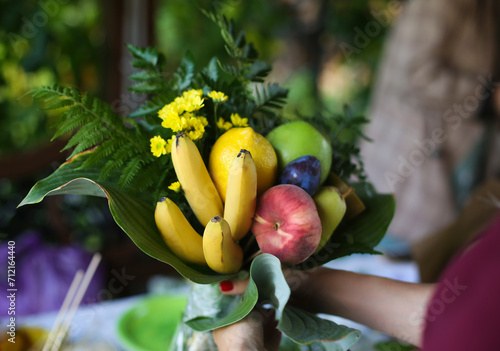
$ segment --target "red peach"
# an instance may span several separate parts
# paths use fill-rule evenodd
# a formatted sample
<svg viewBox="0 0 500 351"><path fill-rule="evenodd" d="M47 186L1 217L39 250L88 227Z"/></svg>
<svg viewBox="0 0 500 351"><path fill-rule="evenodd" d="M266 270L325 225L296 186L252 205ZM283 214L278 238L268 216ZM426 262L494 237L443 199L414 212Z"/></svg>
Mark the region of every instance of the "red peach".
<svg viewBox="0 0 500 351"><path fill-rule="evenodd" d="M282 184L270 188L259 198L253 223L251 229L262 252L274 255L285 265L294 265L305 261L310 255L314 253L320 241L322 229L320 220L314 200L306 191L296 185Z"/></svg>

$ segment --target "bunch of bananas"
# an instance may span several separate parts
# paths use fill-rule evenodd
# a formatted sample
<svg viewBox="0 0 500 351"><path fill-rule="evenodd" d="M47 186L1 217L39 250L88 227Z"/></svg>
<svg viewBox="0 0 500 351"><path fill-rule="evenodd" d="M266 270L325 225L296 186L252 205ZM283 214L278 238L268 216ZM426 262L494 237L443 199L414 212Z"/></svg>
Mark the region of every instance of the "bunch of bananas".
<svg viewBox="0 0 500 351"><path fill-rule="evenodd" d="M226 200L224 206L198 149L194 143L186 134L181 132L177 134L172 149L172 160L175 171L189 205L198 219L206 227L202 237L193 228L176 204L168 198L162 198L157 204L155 211L155 221L164 241L168 246L178 257L186 262L201 265L207 265L213 270L219 273L228 274L238 272L243 263L243 252L238 242L247 234L250 229L256 206L257 192L257 170L253 159L249 151L242 149L235 157L230 167L228 176Z"/></svg>

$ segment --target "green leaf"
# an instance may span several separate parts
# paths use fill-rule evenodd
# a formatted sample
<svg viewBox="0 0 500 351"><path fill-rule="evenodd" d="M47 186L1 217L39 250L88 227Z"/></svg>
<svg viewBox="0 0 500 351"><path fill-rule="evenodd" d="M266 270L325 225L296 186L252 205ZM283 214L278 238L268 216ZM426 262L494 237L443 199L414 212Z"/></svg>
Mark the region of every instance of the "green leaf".
<svg viewBox="0 0 500 351"><path fill-rule="evenodd" d="M344 351L347 350L336 342L324 342L320 341L307 344L298 344L283 334L280 345L279 351Z"/></svg>
<svg viewBox="0 0 500 351"><path fill-rule="evenodd" d="M159 67L160 69L164 59L163 59L162 55L158 53L157 49L149 47L144 49L130 44L126 44L127 48L131 54L136 60L132 61L136 68L154 68Z"/></svg>
<svg viewBox="0 0 500 351"><path fill-rule="evenodd" d="M361 331L334 323L333 321L323 319L313 314L291 306L286 306L282 317L277 328L295 342L301 344L310 344L317 341L328 341L331 346L335 346L334 350L340 350L344 351L349 349L361 336Z"/></svg>
<svg viewBox="0 0 500 351"><path fill-rule="evenodd" d="M86 153L82 153L73 157L64 163L54 172L46 178L36 183L19 205L19 207L29 204L38 203L43 200L46 195L66 194L76 194L96 196L103 196L102 190L87 186L87 183L98 178L100 171L98 168L89 167L84 170L78 171L77 170L86 159ZM83 177L88 179L83 181L85 185L81 188L82 181L77 177ZM65 186L70 180L74 180L77 182L72 185ZM72 187L81 189L71 190Z"/></svg>
<svg viewBox="0 0 500 351"><path fill-rule="evenodd" d="M277 309L277 316L281 316L283 310L290 295L290 290L282 273L280 262L276 257L268 254L264 254L256 257L252 262L249 273L250 277L248 286L243 296L227 296L220 293L218 286L204 287L195 287L195 292L190 302L186 319L186 324L197 331L206 331L211 330L234 323L242 319L251 312L257 302L264 304L270 303Z"/></svg>
<svg viewBox="0 0 500 351"><path fill-rule="evenodd" d="M366 183L360 183L358 184L352 184L356 193L366 206L366 210L354 218L346 222L341 223L323 249L299 265L294 267L298 269L310 269L324 264L334 259L353 254L358 253L379 254L374 248L383 238L394 215L395 209L395 201L393 195L389 194L379 194L375 192L373 188Z"/></svg>
<svg viewBox="0 0 500 351"><path fill-rule="evenodd" d="M221 294L218 285L195 285L191 294L185 314L185 323L194 330L202 332L211 330L228 325L232 324L242 319L251 312L258 300L257 286L251 280L244 294L230 296Z"/></svg>
<svg viewBox="0 0 500 351"><path fill-rule="evenodd" d="M213 82L217 82L217 81L219 77L219 65L217 60L215 57L210 60L209 64L205 67L203 71L202 70L203 75Z"/></svg>
<svg viewBox="0 0 500 351"><path fill-rule="evenodd" d="M257 286L259 294L259 300L261 304L271 304L276 311L276 318L280 319L284 309L290 297L291 291L283 275L279 259L272 255L268 254L263 254L256 257L252 263L251 276Z"/></svg>
<svg viewBox="0 0 500 351"><path fill-rule="evenodd" d="M248 79L251 81L256 82L263 83L265 79L270 72L272 67L263 61L255 61L250 67L250 71L248 75Z"/></svg>
<svg viewBox="0 0 500 351"><path fill-rule="evenodd" d="M143 104L137 109L131 113L128 117L132 118L143 117L141 116L151 115L155 118L159 118L157 116L158 111L168 103L171 102L166 94L161 94L163 95L154 96ZM160 118L154 121L160 124ZM153 128L149 123L146 128Z"/></svg>
<svg viewBox="0 0 500 351"><path fill-rule="evenodd" d="M255 90L255 95L256 101L255 112L260 110L268 112L273 113L282 108L286 102L286 98L288 94L288 90L279 86L278 84L274 83L272 84L262 85L258 85Z"/></svg>
<svg viewBox="0 0 500 351"><path fill-rule="evenodd" d="M388 341L380 342L374 345L374 347L375 351L390 351L394 350L401 351L416 351L419 349L414 346L400 341L394 340L390 340L392 341Z"/></svg>
<svg viewBox="0 0 500 351"><path fill-rule="evenodd" d="M194 59L192 54L189 51L183 58L179 67L174 75L175 80L174 87L179 93L187 89L192 84L194 77Z"/></svg>

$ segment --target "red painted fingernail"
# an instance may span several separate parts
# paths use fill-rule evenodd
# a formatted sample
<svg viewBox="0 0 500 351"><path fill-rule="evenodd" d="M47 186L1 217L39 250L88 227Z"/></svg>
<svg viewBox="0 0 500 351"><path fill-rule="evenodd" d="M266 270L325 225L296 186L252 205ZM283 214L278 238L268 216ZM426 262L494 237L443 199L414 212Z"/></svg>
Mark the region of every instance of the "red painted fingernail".
<svg viewBox="0 0 500 351"><path fill-rule="evenodd" d="M234 286L232 281L224 281L220 282L220 288L222 292L227 292L232 290Z"/></svg>

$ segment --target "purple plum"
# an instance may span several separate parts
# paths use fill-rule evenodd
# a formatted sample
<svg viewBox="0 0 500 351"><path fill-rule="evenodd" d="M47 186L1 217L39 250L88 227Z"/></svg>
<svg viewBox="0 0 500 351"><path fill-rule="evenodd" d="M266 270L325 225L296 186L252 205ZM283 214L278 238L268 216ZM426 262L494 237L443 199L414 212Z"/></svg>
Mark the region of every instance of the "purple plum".
<svg viewBox="0 0 500 351"><path fill-rule="evenodd" d="M312 196L317 190L320 184L321 174L321 165L319 159L311 155L306 155L298 158L289 163L282 172L280 180L280 184L292 184L300 187Z"/></svg>

